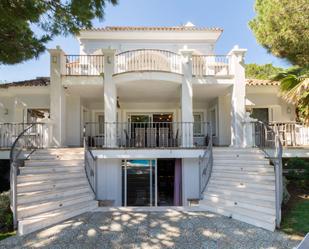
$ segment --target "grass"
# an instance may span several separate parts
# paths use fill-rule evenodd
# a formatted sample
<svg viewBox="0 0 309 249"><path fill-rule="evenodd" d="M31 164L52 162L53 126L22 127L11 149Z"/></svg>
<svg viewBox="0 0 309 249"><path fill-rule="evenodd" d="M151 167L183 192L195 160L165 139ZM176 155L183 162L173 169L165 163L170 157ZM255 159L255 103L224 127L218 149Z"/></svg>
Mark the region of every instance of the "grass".
<svg viewBox="0 0 309 249"><path fill-rule="evenodd" d="M0 241L9 237L12 236L16 235L16 232L14 231L12 232L10 232L0 233Z"/></svg>

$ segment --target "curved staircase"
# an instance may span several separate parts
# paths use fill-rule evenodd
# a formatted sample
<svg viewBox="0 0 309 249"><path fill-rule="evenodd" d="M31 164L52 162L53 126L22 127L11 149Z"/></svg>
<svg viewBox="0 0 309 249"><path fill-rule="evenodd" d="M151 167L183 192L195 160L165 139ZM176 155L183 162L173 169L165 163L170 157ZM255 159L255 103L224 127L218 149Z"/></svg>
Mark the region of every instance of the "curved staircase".
<svg viewBox="0 0 309 249"><path fill-rule="evenodd" d="M204 209L230 217L269 230L274 231L276 225L275 221L276 217L275 200L275 178L274 167L270 165L263 152L255 148L219 148L213 148L213 171L209 182L204 193L204 198L199 203Z"/></svg>
<svg viewBox="0 0 309 249"><path fill-rule="evenodd" d="M57 223L85 212L94 210L97 206L97 202L87 180L84 165L84 148L58 148L54 149L38 150L33 153L28 160L25 161L25 166L20 168L20 173L17 178L17 204L18 234L26 234Z"/></svg>

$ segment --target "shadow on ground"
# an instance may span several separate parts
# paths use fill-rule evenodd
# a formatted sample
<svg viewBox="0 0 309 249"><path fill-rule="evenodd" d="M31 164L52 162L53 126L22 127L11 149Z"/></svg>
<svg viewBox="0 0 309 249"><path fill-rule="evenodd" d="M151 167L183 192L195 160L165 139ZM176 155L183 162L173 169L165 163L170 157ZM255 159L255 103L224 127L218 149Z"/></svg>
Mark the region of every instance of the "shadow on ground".
<svg viewBox="0 0 309 249"><path fill-rule="evenodd" d="M165 212L120 212L102 212L88 213L71 219L49 228L24 236L14 236L0 242L0 248L61 248L65 249L92 248L175 248L182 248L186 249L193 248L221 249L233 248L238 249L247 248L291 249L299 243L299 238L293 240L291 237L281 232L271 232L225 217L207 212L181 212L177 211Z"/></svg>

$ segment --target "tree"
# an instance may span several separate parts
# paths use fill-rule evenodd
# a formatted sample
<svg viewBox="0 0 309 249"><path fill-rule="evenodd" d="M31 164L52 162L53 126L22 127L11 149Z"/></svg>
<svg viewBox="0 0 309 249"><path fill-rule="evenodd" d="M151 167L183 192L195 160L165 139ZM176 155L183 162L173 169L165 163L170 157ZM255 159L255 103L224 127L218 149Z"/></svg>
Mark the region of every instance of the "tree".
<svg viewBox="0 0 309 249"><path fill-rule="evenodd" d="M299 119L307 123L309 122L309 67L302 68L298 67L293 67L283 72L277 74L273 79L281 82L280 85L282 96L287 102L295 104L297 107L297 111Z"/></svg>
<svg viewBox="0 0 309 249"><path fill-rule="evenodd" d="M103 19L106 2L111 2L114 6L119 0L69 0L65 1L59 0L0 0L0 64L15 64L38 56L46 49L45 44L57 35L77 34L81 28L92 28L92 20L95 18ZM38 37L33 31L34 28L39 28L42 34Z"/></svg>
<svg viewBox="0 0 309 249"><path fill-rule="evenodd" d="M246 78L257 79L261 79L265 80L270 79L280 72L284 70L283 69L279 67L275 67L271 64L257 65L259 64L246 64L245 68Z"/></svg>
<svg viewBox="0 0 309 249"><path fill-rule="evenodd" d="M258 42L274 55L283 58L285 58L294 65L303 66L309 65L309 7L308 0L256 0L255 6L255 10L257 14L255 18L248 23L254 33Z"/></svg>

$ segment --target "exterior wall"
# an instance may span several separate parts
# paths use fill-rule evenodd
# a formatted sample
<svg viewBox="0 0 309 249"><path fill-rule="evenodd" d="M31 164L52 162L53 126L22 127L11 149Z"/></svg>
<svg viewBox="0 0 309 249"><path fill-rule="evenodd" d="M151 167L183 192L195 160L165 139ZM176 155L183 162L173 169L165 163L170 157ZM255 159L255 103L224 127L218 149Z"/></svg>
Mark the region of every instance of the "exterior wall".
<svg viewBox="0 0 309 249"><path fill-rule="evenodd" d="M199 167L198 158L183 158L182 161L182 190L183 206L188 206L188 203L189 204L187 200L188 198L192 198L196 199L200 198L199 191Z"/></svg>
<svg viewBox="0 0 309 249"><path fill-rule="evenodd" d="M71 146L80 146L81 142L81 108L80 97L78 96L67 96L66 103L66 111L67 115L66 116L66 145Z"/></svg>
<svg viewBox="0 0 309 249"><path fill-rule="evenodd" d="M98 40L80 39L80 54L86 54L101 53L101 49L112 48L117 50L117 52L122 52L130 50L141 49L158 49L171 51L177 53L181 49L185 47L189 49L194 49L199 54L212 54L214 50L214 43L203 43L183 42L177 41L163 42L157 41L159 42L144 42L136 41L116 40L118 41L112 40Z"/></svg>
<svg viewBox="0 0 309 249"><path fill-rule="evenodd" d="M295 106L290 104L285 101L278 95L280 89L276 86L246 86L246 109L255 108L269 108L269 121L284 122L295 121L296 116L295 113Z"/></svg>
<svg viewBox="0 0 309 249"><path fill-rule="evenodd" d="M117 159L98 159L97 167L98 173L97 177L98 181L97 190L98 190L97 195L98 200L114 200L114 206L122 206L122 177L121 160Z"/></svg>

